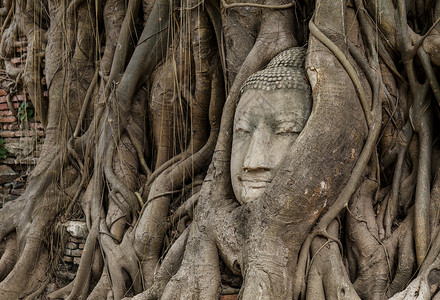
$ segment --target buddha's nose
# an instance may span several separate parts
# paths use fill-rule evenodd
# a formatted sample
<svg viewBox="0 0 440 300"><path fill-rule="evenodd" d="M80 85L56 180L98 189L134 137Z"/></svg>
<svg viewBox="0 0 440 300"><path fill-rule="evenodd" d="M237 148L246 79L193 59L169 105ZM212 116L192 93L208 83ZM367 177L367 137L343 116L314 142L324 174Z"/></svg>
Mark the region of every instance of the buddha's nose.
<svg viewBox="0 0 440 300"><path fill-rule="evenodd" d="M256 129L253 134L249 146L243 165L243 171L268 171L272 169L270 159L269 138L269 134L261 129Z"/></svg>

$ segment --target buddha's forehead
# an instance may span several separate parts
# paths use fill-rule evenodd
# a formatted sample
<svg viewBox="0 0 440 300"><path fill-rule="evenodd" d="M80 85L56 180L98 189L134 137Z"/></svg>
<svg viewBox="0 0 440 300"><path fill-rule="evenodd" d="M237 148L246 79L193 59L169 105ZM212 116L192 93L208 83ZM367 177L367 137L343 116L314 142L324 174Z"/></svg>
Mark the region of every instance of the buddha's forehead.
<svg viewBox="0 0 440 300"><path fill-rule="evenodd" d="M241 117L252 115L278 114L281 115L290 114L301 115L309 113L311 105L311 98L309 93L305 91L297 89L284 89L269 91L265 91L253 89L249 89L242 95L237 107L236 116Z"/></svg>

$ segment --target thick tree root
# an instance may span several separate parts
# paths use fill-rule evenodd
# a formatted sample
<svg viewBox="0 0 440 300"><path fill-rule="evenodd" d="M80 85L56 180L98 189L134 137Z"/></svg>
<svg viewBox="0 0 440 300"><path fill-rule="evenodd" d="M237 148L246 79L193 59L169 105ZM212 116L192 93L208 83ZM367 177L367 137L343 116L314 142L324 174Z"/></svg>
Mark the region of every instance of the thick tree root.
<svg viewBox="0 0 440 300"><path fill-rule="evenodd" d="M432 291L435 291L438 286L440 278L440 258L438 257L427 269L409 284L407 288L403 291L393 296L390 300L428 300L432 298Z"/></svg>
<svg viewBox="0 0 440 300"><path fill-rule="evenodd" d="M38 289L47 279L46 275L48 262L48 254L44 249L36 250L36 256L32 255L32 251L25 247L24 253L29 253L29 256L24 255L27 259L23 259L23 254L18 260L15 266L5 279L0 284L0 299L18 299L30 294Z"/></svg>
<svg viewBox="0 0 440 300"><path fill-rule="evenodd" d="M15 233L11 233L6 237L4 242L5 244L5 249L3 253L1 253L0 258L0 282L8 275L13 268L17 260L18 248L17 246L16 235Z"/></svg>
<svg viewBox="0 0 440 300"><path fill-rule="evenodd" d="M307 284L307 293L304 299L311 300L318 300L322 299L337 300L347 299L348 300L360 300L352 284L349 279L348 274L344 265L338 244L330 240L326 240L320 237L316 237L311 245L312 257L311 267L308 275ZM334 239L337 239L337 234L339 225L337 221L334 221L329 227L329 231Z"/></svg>

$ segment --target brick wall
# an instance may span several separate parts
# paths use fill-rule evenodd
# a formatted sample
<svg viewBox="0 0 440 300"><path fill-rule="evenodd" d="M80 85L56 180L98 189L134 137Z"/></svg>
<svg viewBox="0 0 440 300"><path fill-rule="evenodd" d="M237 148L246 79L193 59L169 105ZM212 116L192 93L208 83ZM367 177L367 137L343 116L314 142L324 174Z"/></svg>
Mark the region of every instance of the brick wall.
<svg viewBox="0 0 440 300"><path fill-rule="evenodd" d="M0 157L0 208L8 201L15 199L23 192L27 176L36 163L40 153L45 134L43 127L35 115L35 111L29 98L23 88L22 81L9 76L2 76L0 80L0 135L1 143L0 148L7 150L6 157ZM17 47L15 50L15 57L6 63L8 63L18 70L23 70L27 50L26 47ZM6 74L6 70L0 70L0 73ZM44 78L42 83L45 84Z"/></svg>
<svg viewBox="0 0 440 300"><path fill-rule="evenodd" d="M18 166L29 165L34 165L41 149L41 145L44 140L44 131L43 127L35 117L36 116L32 116L27 120L17 118L18 110L24 104L28 103L28 108L32 109L30 101L27 99L26 94L20 94L12 96L7 94L7 93L4 89L0 89L0 117L0 125L1 127L0 136L4 141L3 146L8 150L7 159L0 159L0 163L9 165L15 169L23 169ZM10 103L14 107L15 112L10 109ZM7 102L7 98L9 98L9 105Z"/></svg>

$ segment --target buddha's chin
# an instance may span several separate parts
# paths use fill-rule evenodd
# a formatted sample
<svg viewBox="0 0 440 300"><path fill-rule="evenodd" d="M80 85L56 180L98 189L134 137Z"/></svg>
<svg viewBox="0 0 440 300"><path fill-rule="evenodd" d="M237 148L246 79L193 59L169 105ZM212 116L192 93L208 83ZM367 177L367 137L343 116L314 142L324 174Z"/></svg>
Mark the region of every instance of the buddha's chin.
<svg viewBox="0 0 440 300"><path fill-rule="evenodd" d="M241 201L239 202L246 203L255 200L261 197L264 193L266 186L266 184L259 184L257 185L253 184L252 186L245 184L244 184L241 190Z"/></svg>

